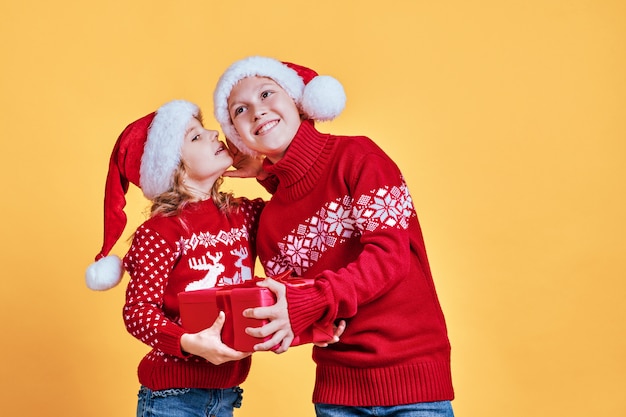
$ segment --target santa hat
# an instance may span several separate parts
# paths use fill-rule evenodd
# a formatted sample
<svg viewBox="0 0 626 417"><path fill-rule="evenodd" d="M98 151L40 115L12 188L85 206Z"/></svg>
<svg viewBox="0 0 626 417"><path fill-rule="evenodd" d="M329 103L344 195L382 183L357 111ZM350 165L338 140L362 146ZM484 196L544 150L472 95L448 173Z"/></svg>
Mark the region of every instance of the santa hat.
<svg viewBox="0 0 626 417"><path fill-rule="evenodd" d="M150 200L172 188L173 184L173 176L180 162L180 151L189 121L193 118L201 118L200 110L195 104L179 99L165 104L156 111L145 116L128 125L118 138L111 155L105 187L104 210L104 236L102 249L95 258L96 262L92 263L86 270L86 283L89 288L95 290L106 290L114 287L120 282L124 271L121 259L117 256L108 254L125 229L127 218L123 210L126 204L125 195L131 183L140 188L145 196Z"/></svg>
<svg viewBox="0 0 626 417"><path fill-rule="evenodd" d="M281 62L273 58L257 56L251 56L238 61L233 64L223 73L218 82L214 94L214 113L226 137L230 140L242 151L250 155L256 155L256 153L245 145L233 126L228 109L228 99L233 87L242 79L252 76L258 76L270 78L280 85L295 102L302 114L308 119L319 121L326 121L334 119L342 112L345 106L346 96L343 88L340 82L331 76L321 76L311 69L288 62Z"/></svg>

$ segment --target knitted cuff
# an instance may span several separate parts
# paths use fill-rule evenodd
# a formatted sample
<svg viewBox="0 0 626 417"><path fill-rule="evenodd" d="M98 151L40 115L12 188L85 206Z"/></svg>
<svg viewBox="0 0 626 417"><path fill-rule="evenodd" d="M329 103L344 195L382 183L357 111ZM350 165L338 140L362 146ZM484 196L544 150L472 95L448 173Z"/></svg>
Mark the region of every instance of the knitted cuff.
<svg viewBox="0 0 626 417"><path fill-rule="evenodd" d="M158 344L157 348L163 352L177 357L184 358L188 357L190 355L182 351L180 340L183 334L186 333L184 329L176 325L167 325L159 330L158 340Z"/></svg>
<svg viewBox="0 0 626 417"><path fill-rule="evenodd" d="M259 179L257 176L257 180L260 185L264 187L267 192L271 194L274 194L278 186L279 181L277 176L273 174L269 174L263 179Z"/></svg>
<svg viewBox="0 0 626 417"><path fill-rule="evenodd" d="M286 285L286 295L288 306L289 317L292 330L296 336L316 322L321 319L326 308L325 303L325 298L320 288L315 286L299 287Z"/></svg>

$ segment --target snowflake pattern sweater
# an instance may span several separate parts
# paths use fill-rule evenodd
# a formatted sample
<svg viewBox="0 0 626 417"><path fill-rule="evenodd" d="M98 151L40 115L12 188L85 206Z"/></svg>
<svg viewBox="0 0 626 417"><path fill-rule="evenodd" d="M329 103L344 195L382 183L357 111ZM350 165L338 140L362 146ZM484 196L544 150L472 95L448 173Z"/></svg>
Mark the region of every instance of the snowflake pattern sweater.
<svg viewBox="0 0 626 417"><path fill-rule="evenodd" d="M226 388L236 386L244 381L249 371L251 361L250 357L216 366L202 358L184 353L181 349L180 338L185 333L180 324L177 294L183 291L241 282L252 278L255 259L254 241L260 213L264 204L260 199L253 200L239 199L240 206L227 216L218 210L212 199L190 204L179 215L172 217L156 216L149 219L136 230L130 250L124 258L124 266L131 276L127 289L123 317L127 329L132 335L152 348L139 364L138 371L139 383L153 390L176 388Z"/></svg>
<svg viewBox="0 0 626 417"><path fill-rule="evenodd" d="M298 275L317 279L313 289L287 288L287 300L292 329L297 334L314 322L327 323L346 318L347 327L339 342L326 348L313 347L313 357L317 365L313 402L357 406L383 406L453 399L450 364L450 348L445 321L434 286L421 231L409 191L397 166L375 143L366 137L340 137L318 132L310 122L303 122L283 159L274 165L266 161L265 169L278 178L278 187L263 211L257 241L257 250L268 277L290 268Z"/></svg>

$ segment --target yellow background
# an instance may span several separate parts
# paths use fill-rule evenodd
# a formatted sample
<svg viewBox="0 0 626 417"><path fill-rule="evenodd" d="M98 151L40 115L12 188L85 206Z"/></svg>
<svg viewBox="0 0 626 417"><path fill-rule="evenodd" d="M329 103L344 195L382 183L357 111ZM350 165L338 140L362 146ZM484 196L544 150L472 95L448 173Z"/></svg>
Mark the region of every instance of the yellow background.
<svg viewBox="0 0 626 417"><path fill-rule="evenodd" d="M125 284L105 293L90 292L83 283L84 270L100 248L102 235L102 198L108 158L114 142L125 125L175 97L195 101L204 109L207 126L214 127L211 93L220 73L231 61L256 53L303 64L340 79L348 95L347 110L334 122L320 125L321 131L369 135L395 159L406 176L422 224L453 347L454 406L457 416L486 417L626 415L625 257L626 103L626 3L620 0L440 1L211 1L207 0L3 1L0 7L1 70L0 118L2 129L2 290L0 294L0 403L5 416L134 416L137 385L135 367L147 348L126 333L120 316ZM307 347L298 347L284 355L256 354L239 416L314 416L310 398L314 370ZM128 195L129 233L142 221L145 201L135 189ZM226 183L226 187L249 196L265 195L252 180ZM123 256L128 243L122 240L114 251Z"/></svg>

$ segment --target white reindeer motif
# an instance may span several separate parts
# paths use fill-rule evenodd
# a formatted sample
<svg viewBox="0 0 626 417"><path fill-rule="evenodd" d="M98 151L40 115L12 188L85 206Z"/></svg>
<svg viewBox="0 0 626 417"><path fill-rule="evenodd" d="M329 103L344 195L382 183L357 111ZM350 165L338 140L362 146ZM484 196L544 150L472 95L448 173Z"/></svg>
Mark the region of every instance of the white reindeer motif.
<svg viewBox="0 0 626 417"><path fill-rule="evenodd" d="M238 260L235 262L235 266L239 267L240 272L236 272L233 277L224 277L224 284L237 284L252 279L252 268L243 265L243 260L248 258L249 254L248 249L244 247L239 248L241 249L234 249L230 251L231 254L237 256Z"/></svg>
<svg viewBox="0 0 626 417"><path fill-rule="evenodd" d="M218 262L222 258L223 254L222 252L217 252L213 257L210 252L207 252L206 256L202 256L200 261L194 258L189 259L189 267L194 270L207 270L207 273L203 279L189 283L186 287L186 291L189 291L208 288L213 288L216 284L219 276L225 269L224 265ZM213 263L208 263L207 256L212 262Z"/></svg>

